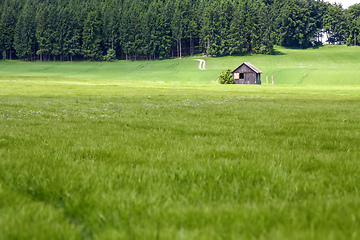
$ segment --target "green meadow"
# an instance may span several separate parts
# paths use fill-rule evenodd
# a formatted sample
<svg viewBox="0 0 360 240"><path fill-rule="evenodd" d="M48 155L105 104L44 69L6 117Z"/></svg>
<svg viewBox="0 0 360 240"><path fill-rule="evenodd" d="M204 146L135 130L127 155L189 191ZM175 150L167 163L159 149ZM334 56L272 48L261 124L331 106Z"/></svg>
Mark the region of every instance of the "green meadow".
<svg viewBox="0 0 360 240"><path fill-rule="evenodd" d="M6 61L0 63L0 239L331 239L360 239L359 153L360 137L360 76L359 71L360 49L341 46L329 46L318 49L299 50L278 48L275 56L258 55L218 58L205 57L207 71L198 70L198 63L191 58L149 61L103 63L97 62L34 62ZM225 68L234 68L244 61L249 61L263 71L263 84L266 74L274 76L275 85L270 84L258 86L220 85L216 83L217 74Z"/></svg>
<svg viewBox="0 0 360 240"><path fill-rule="evenodd" d="M266 84L266 75L268 75L269 83L271 83L271 74L274 78L275 84L323 85L358 85L360 82L360 70L359 66L360 58L360 47L334 46L326 46L318 49L312 49L302 50L277 47L276 51L276 55L249 55L234 57L227 57L215 58L198 56L179 59L175 59L152 61L119 61L111 63L103 62L29 62L11 61L1 62L0 67L0 78L17 77L40 77L82 79L95 80L113 80L142 81L186 83L201 83L206 84L215 82L220 72L226 68L234 69L243 62L250 62L262 71L262 83ZM206 71L199 71L198 67L198 58L206 60Z"/></svg>

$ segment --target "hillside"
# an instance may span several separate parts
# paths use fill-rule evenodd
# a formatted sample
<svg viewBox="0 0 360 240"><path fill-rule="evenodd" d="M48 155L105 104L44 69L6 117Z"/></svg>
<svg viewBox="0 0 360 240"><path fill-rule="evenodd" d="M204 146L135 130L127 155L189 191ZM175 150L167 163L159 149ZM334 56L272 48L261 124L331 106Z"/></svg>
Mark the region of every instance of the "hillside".
<svg viewBox="0 0 360 240"><path fill-rule="evenodd" d="M275 84L284 84L325 85L356 85L360 84L360 70L358 67L360 60L360 47L333 46L329 45L316 49L309 49L303 50L295 49L277 48L277 55L269 56L261 56L255 55L238 58L224 58L222 66L218 66L217 68L228 66L231 68L235 67L240 62L249 61L263 71L262 82L265 83L265 78L266 74L270 75L274 75Z"/></svg>
<svg viewBox="0 0 360 240"><path fill-rule="evenodd" d="M22 77L41 77L87 79L141 81L199 83L210 83L216 81L220 71L227 68L233 69L243 62L248 61L263 71L262 78L263 85L267 74L270 80L273 74L275 84L331 85L360 85L360 70L358 67L360 60L360 47L334 46L325 46L318 49L291 49L279 47L276 48L276 55L251 55L231 57L204 57L207 70L203 71L198 68L199 62L194 60L200 56L190 58L150 61L119 61L110 63L106 62L37 62L5 61L0 63L0 77L3 79Z"/></svg>

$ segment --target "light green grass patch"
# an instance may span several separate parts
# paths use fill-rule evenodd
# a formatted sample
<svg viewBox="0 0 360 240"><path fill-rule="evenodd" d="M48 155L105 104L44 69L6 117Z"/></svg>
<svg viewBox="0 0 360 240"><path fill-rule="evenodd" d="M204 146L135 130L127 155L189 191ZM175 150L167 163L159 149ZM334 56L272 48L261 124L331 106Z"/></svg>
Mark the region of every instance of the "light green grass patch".
<svg viewBox="0 0 360 240"><path fill-rule="evenodd" d="M360 47L334 46L325 46L318 49L289 49L280 47L276 47L277 55L248 55L240 57L229 57L209 59L207 63L210 69L214 68L219 69L229 68L234 69L243 62L250 62L262 71L262 84L266 84L266 74L271 85L271 76L273 75L275 84L293 84L316 85L360 85L360 70L358 67L360 60Z"/></svg>
<svg viewBox="0 0 360 240"><path fill-rule="evenodd" d="M207 83L212 78L216 78L212 71L202 71L198 69L198 61L191 59L170 59L172 60L152 61L129 61L105 62L4 62L0 63L0 75L8 77L10 76L19 77L44 77L67 78L89 79L118 80L153 81L180 82L190 82Z"/></svg>
<svg viewBox="0 0 360 240"><path fill-rule="evenodd" d="M262 83L266 84L266 75L268 75L269 83L271 83L271 77L273 74L275 84L331 85L360 85L360 70L358 67L360 60L360 47L334 46L325 46L318 49L289 49L278 47L276 49L277 55L250 55L230 57L220 57L216 58L196 56L180 59L171 59L155 61L129 61L105 62L28 62L10 61L0 62L0 77L41 77L102 80L167 82L196 83L204 84L216 82L220 72L226 68L234 69L243 62L250 62L258 68L263 71L262 78ZM199 58L206 60L206 70L201 70L198 68L199 62L195 60Z"/></svg>

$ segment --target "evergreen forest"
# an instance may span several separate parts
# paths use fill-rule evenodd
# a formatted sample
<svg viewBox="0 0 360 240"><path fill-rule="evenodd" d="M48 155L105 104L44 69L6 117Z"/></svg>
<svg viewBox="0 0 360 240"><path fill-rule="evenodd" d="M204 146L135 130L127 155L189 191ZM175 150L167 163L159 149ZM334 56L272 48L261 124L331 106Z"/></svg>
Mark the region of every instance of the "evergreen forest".
<svg viewBox="0 0 360 240"><path fill-rule="evenodd" d="M274 54L273 46L278 45L288 47L305 48L321 44L321 37L326 34L328 43L337 44L360 45L358 40L360 31L360 4L353 5L348 9L343 9L341 5L312 0L0 0L0 50L2 59L14 59L48 61L101 60L124 59L128 60L147 59L160 59L187 56L201 53L214 56L240 55L249 53L264 54Z"/></svg>

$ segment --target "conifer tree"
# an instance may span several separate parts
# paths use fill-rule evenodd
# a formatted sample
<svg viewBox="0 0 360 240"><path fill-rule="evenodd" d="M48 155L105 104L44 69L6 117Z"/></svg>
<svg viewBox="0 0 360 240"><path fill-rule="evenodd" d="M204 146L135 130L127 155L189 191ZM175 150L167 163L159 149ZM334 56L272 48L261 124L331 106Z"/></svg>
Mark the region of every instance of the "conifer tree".
<svg viewBox="0 0 360 240"><path fill-rule="evenodd" d="M35 35L36 31L35 20L35 6L32 0L27 0L24 6L19 15L16 26L15 30L14 39L14 47L16 51L16 54L20 59L29 58L32 60L35 54Z"/></svg>
<svg viewBox="0 0 360 240"><path fill-rule="evenodd" d="M102 40L101 36L99 16L98 12L97 12L93 10L89 12L86 19L84 23L83 32L83 36L82 34L83 39L82 52L85 58L92 60L101 60L103 55L102 50Z"/></svg>
<svg viewBox="0 0 360 240"><path fill-rule="evenodd" d="M184 22L183 18L184 12L184 2L181 0L176 0L174 4L174 10L172 22L172 29L173 37L176 42L176 47L177 57L182 57L182 41L184 33Z"/></svg>
<svg viewBox="0 0 360 240"><path fill-rule="evenodd" d="M327 4L327 9L326 13L324 17L324 28L328 37L328 42L333 44L338 43L344 43L347 37L346 35L347 29L345 13L342 10L342 6L337 4L331 5L333 4Z"/></svg>
<svg viewBox="0 0 360 240"><path fill-rule="evenodd" d="M0 40L0 48L4 50L3 54L6 60L7 59L12 59L14 51L14 38L16 25L17 21L16 16L17 16L17 12L20 3L16 0L5 0L4 5L3 3L2 14L0 20L0 29L1 33Z"/></svg>
<svg viewBox="0 0 360 240"><path fill-rule="evenodd" d="M49 4L44 3L40 3L37 8L36 19L36 36L38 47L37 53L40 57L40 61L46 60L50 60L49 59L51 52L51 46L50 48L51 42L51 22L49 18L47 17L50 15Z"/></svg>
<svg viewBox="0 0 360 240"><path fill-rule="evenodd" d="M245 38L244 30L245 24L245 14L241 5L237 4L235 8L232 20L230 24L230 26L228 38L228 50L230 55L232 55L243 54L244 52L246 39Z"/></svg>
<svg viewBox="0 0 360 240"><path fill-rule="evenodd" d="M159 56L163 58L167 58L170 56L171 44L172 40L171 35L171 17L172 13L169 1L165 2L161 1L158 2L160 2L158 15L157 21L158 31L160 32L159 41Z"/></svg>
<svg viewBox="0 0 360 240"><path fill-rule="evenodd" d="M360 4L356 4L352 6L346 11L347 22L348 28L348 35L347 44L350 45L360 45L359 40L360 42Z"/></svg>
<svg viewBox="0 0 360 240"><path fill-rule="evenodd" d="M117 2L108 0L103 3L102 10L102 31L103 35L102 35L104 43L106 49L117 49L119 45L119 37L118 30L119 26L118 24L118 20L120 13L119 9L121 8Z"/></svg>
<svg viewBox="0 0 360 240"><path fill-rule="evenodd" d="M75 6L69 3L63 10L61 14L63 18L62 24L62 34L61 34L63 38L61 46L61 55L68 60L72 61L74 56L79 56L81 53L81 33L82 31L80 23L80 10Z"/></svg>

